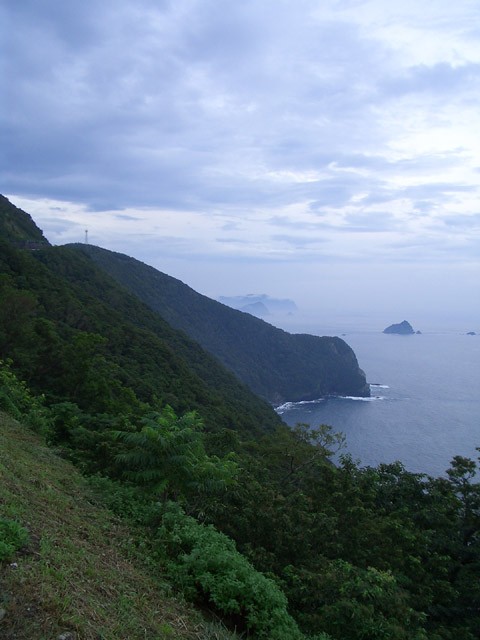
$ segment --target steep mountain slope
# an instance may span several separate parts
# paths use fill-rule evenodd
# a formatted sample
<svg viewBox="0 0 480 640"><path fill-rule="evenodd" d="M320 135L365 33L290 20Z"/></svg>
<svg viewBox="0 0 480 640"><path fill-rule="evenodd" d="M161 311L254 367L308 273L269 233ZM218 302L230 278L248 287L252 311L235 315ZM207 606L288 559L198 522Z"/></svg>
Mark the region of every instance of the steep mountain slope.
<svg viewBox="0 0 480 640"><path fill-rule="evenodd" d="M305 334L290 334L248 314L233 309L199 294L180 281L125 255L88 245L76 244L72 248L89 256L103 269L162 316L170 325L182 330L213 354L256 393L271 402L278 404L285 401L311 400L328 395L348 395L369 396L369 390L364 374L359 367L354 352L343 340L333 337L318 337Z"/></svg>
<svg viewBox="0 0 480 640"><path fill-rule="evenodd" d="M42 232L36 225L29 214L16 207L4 196L0 194L0 238L21 247L32 248L37 248L41 246L48 246L49 242L44 236Z"/></svg>
<svg viewBox="0 0 480 640"><path fill-rule="evenodd" d="M142 413L143 402L155 407L169 404L180 413L194 409L199 412L209 429L229 429L252 433L273 429L282 422L269 405L254 394L212 356L183 333L175 330L137 298L121 287L84 254L65 247L53 247L32 251L16 248L14 244L0 241L0 359L12 358L15 369L38 393L45 393L49 402L73 401L83 410L92 413ZM0 221L6 217L0 212Z"/></svg>

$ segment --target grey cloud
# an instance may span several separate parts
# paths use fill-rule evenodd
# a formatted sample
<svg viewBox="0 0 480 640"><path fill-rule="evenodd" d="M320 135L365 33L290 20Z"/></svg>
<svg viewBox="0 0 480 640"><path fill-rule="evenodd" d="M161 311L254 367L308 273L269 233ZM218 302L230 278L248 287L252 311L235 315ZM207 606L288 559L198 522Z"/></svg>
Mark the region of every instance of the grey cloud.
<svg viewBox="0 0 480 640"><path fill-rule="evenodd" d="M229 221L224 224L221 227L223 231L235 231L241 228L241 225L236 221Z"/></svg>
<svg viewBox="0 0 480 640"><path fill-rule="evenodd" d="M63 233L82 228L80 224L67 219L46 217L40 217L39 220L40 226L43 228L48 229L48 234L53 234L54 236L63 234Z"/></svg>
<svg viewBox="0 0 480 640"><path fill-rule="evenodd" d="M221 176L209 181L207 168L216 166L237 147L241 158L252 148L257 156L282 166L303 166L310 168L325 164L332 155L319 152L319 146L335 147L356 123L332 119L329 109L358 111L359 103L352 80L364 67L357 52L373 57L372 45L359 38L355 29L336 23L314 24L308 21L309 3L303 3L299 13L275 2L275 20L271 20L271 3L228 3L228 10L219 11L217 2L193 3L187 16L179 19L172 3L141 2L135 12L128 3L82 3L69 13L52 1L40 8L36 2L16 3L12 20L33 36L31 46L42 50L42 56L21 54L30 47L14 36L9 42L9 56L21 72L19 82L9 84L11 111L21 115L9 119L8 145L8 190L40 195L48 193L57 197L88 201L92 207L156 204L161 206L194 207L202 202L289 203L303 191L300 187L278 188L257 180L234 181ZM312 118L319 112L327 115L324 124L314 124L319 145L312 145ZM158 33L148 20L140 21L142 10L159 23ZM208 102L226 99L226 108L217 109ZM321 192L329 202L340 194ZM331 92L339 77L344 89ZM255 115L247 110L252 102ZM22 177L15 177L21 166Z"/></svg>
<svg viewBox="0 0 480 640"><path fill-rule="evenodd" d="M339 168L349 169L350 168L358 168L374 170L384 170L386 166L390 166L394 163L381 156L377 155L369 155L358 153L345 153L341 154L337 154L332 160Z"/></svg>
<svg viewBox="0 0 480 640"><path fill-rule="evenodd" d="M328 242L328 240L323 238L308 236L289 235L281 234L276 234L271 236L272 240L278 242L285 243L294 247L302 248L309 245L314 245ZM301 231L303 229L302 225L298 225L298 227Z"/></svg>
<svg viewBox="0 0 480 640"><path fill-rule="evenodd" d="M184 26L176 50L183 58L189 62L193 59L201 63L216 66L226 75L228 68L242 66L243 61L252 57L260 47L265 35L265 9L260 5L247 0L241 3L228 3L228 10L219 10L219 4L210 0L205 2L197 3L190 8L189 17Z"/></svg>
<svg viewBox="0 0 480 640"><path fill-rule="evenodd" d="M125 214L114 214L114 217L119 220L126 221L139 221L142 219L141 217L133 216Z"/></svg>
<svg viewBox="0 0 480 640"><path fill-rule="evenodd" d="M368 212L360 211L342 216L335 222L327 221L315 223L307 223L296 220L289 219L283 216L274 216L269 221L272 226L277 226L302 232L308 231L315 232L320 232L329 230L333 230L340 233L358 233L373 232L378 233L395 230L401 226L401 222L396 219L391 213L385 212ZM293 243L296 239L296 235L288 236L279 234L271 237L284 239L290 238ZM318 238L314 236L308 236L310 242L318 242Z"/></svg>
<svg viewBox="0 0 480 640"><path fill-rule="evenodd" d="M421 200L415 201L414 199L413 203L413 208L415 212L421 215L427 215L433 211L435 207L435 203L431 200Z"/></svg>
<svg viewBox="0 0 480 640"><path fill-rule="evenodd" d="M269 219L269 223L273 226L294 230L311 231L320 231L328 229L332 227L331 223L323 222L302 222L295 219L289 218L286 216L274 216Z"/></svg>
<svg viewBox="0 0 480 640"><path fill-rule="evenodd" d="M249 244L249 242L245 240L243 240L239 238L217 238L216 237L215 242L219 244L232 244L245 245Z"/></svg>
<svg viewBox="0 0 480 640"><path fill-rule="evenodd" d="M469 229L478 228L480 232L480 213L476 213L469 215L464 215L460 214L448 216L444 216L442 220L447 226L451 227L455 227Z"/></svg>
<svg viewBox="0 0 480 640"><path fill-rule="evenodd" d="M363 212L357 212L353 214L347 214L344 219L348 226L342 228L349 232L360 232L379 233L389 231L398 230L401 225L401 222L391 214L387 212L377 212L373 213Z"/></svg>
<svg viewBox="0 0 480 640"><path fill-rule="evenodd" d="M86 0L82 2L10 0L3 4L3 54L0 58L5 114L0 122L2 183L6 192L23 196L56 198L87 205L86 216L96 216L106 209L115 211L116 221L129 220L129 207L193 211L201 217L214 215L220 231L204 245L201 239L178 238L159 224L129 237L120 248L131 254L138 250L149 260L165 255L172 259L205 261L213 245L237 248L228 259L246 267L255 251L255 214L261 210L271 228L263 241L274 245L276 252L255 259L260 263L343 262L351 268L359 258L348 254L352 244L365 248L365 259L447 259L454 235L460 246L464 229L476 230L474 216L441 215L445 204L475 194L476 185L468 182L475 151L468 144L436 154L401 148L402 139L411 132L402 120L418 114L402 110L412 95L421 116L424 105L477 103L478 63L417 65L407 68L393 36L391 44L372 34L355 17L363 3L330 0L332 19L319 21L313 15L324 3L308 0L294 2L214 0ZM405 238L408 217L420 217L426 236L386 245L391 237ZM309 206L309 222L301 223L295 213L283 214L287 205ZM389 202L407 199L406 211L389 214ZM251 224L251 243L242 238L243 219ZM447 177L451 167L466 179L459 185ZM457 255L474 257L472 238ZM207 259L220 265L224 257L214 255ZM416 23L414 13L400 27ZM329 253L316 250L315 242L327 247ZM438 184L427 177L438 175ZM351 243L348 233L358 234Z"/></svg>
<svg viewBox="0 0 480 640"><path fill-rule="evenodd" d="M473 185L467 185L448 183L428 183L424 184L420 184L401 189L402 194L408 197L423 197L446 196L453 193L467 193L476 191L477 187Z"/></svg>
<svg viewBox="0 0 480 640"><path fill-rule="evenodd" d="M42 0L42 6L35 0L23 0L19 2L12 0L8 0L4 5L9 26L20 23L23 27L35 25L48 32L50 36L54 34L73 47L79 45L83 47L86 41L90 42L90 36L97 35L102 26L101 14L106 8L111 9L115 6L114 0L105 0L101 3L91 0L83 0L81 4L60 2L56 0Z"/></svg>
<svg viewBox="0 0 480 640"><path fill-rule="evenodd" d="M277 215L271 217L268 221L270 225L288 228L298 228L298 221L283 215ZM316 223L302 223L302 229L308 229L313 230L319 228L320 225Z"/></svg>
<svg viewBox="0 0 480 640"><path fill-rule="evenodd" d="M352 129L357 131L360 115L369 140L374 140L371 117L367 119L356 87L367 75L365 57L373 61L377 49L350 26L333 22L320 24L307 20L311 3L300 3L300 12L278 3L227 3L228 10L218 10L218 2L194 2L181 20L175 13L175 4L142 2L134 13L130 4L116 3L77 5L74 12L55 11L55 1L44 5L37 32L45 51L42 67L35 66L31 57L23 60L20 86L12 90L12 110L23 114L20 128L9 122L7 190L85 201L93 208L151 205L190 208L234 202L244 206L289 204L300 198L315 199L332 206L342 206L353 192L344 185L271 185L268 180L212 175L209 169L225 163L235 165L235 149L241 164L253 152L254 160L283 168L323 169L338 157ZM32 29L39 7L30 1L23 12L17 9L16 20L24 20L24 26ZM150 12L160 26L159 31L138 19L142 10ZM19 61L24 43L17 41L12 57ZM211 102L226 100L226 107L217 109Z"/></svg>
<svg viewBox="0 0 480 640"><path fill-rule="evenodd" d="M344 172L340 175L331 172L331 177L325 180L313 183L309 183L307 187L309 195L312 199L310 206L310 211L321 213L323 208L334 207L340 208L350 203L352 198L360 194L364 194L377 193L383 189L383 182L375 177L365 176L353 173L348 173Z"/></svg>
<svg viewBox="0 0 480 640"><path fill-rule="evenodd" d="M429 92L457 99L467 89L477 89L480 85L480 64L470 63L456 66L442 62L431 66L423 65L410 68L406 75L387 80L383 84L384 91L392 95L397 95L422 92Z"/></svg>
<svg viewBox="0 0 480 640"><path fill-rule="evenodd" d="M434 183L422 183L406 187L400 186L395 188L384 186L382 183L378 182L370 187L366 182L367 194L362 200L362 206L381 204L403 198L411 199L413 204L416 209L422 212L426 212L431 209L433 205L439 201L445 202L452 199L456 194L467 193L473 193L479 189L474 185L432 182Z"/></svg>

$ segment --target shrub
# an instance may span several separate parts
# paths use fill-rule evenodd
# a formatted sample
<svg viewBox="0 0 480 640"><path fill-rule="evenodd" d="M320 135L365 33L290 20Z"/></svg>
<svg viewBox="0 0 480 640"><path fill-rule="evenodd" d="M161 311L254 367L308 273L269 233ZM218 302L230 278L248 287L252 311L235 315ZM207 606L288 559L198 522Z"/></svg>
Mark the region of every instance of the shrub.
<svg viewBox="0 0 480 640"><path fill-rule="evenodd" d="M11 560L15 552L26 544L28 540L28 531L15 521L2 518L0 518L0 562L3 562Z"/></svg>
<svg viewBox="0 0 480 640"><path fill-rule="evenodd" d="M287 600L274 581L254 569L247 559L238 552L233 541L210 525L201 524L193 518L185 515L178 506L170 505L163 519L162 525L158 531L158 542L162 544L167 553L166 564L170 577L176 586L181 589L188 598L193 599L203 598L216 607L221 612L241 619L248 630L255 632L255 638L273 640L294 640L304 638L294 621L287 611Z"/></svg>
<svg viewBox="0 0 480 640"><path fill-rule="evenodd" d="M139 487L129 485L101 476L98 475L89 477L89 484L100 498L103 503L118 516L136 525L152 526L161 520L162 510L160 504L155 502Z"/></svg>
<svg viewBox="0 0 480 640"><path fill-rule="evenodd" d="M11 369L7 362L0 360L0 409L11 415L15 419L20 420L28 426L42 435L46 435L50 428L50 420L49 411L43 405L43 398L36 397L31 394L25 382L18 379Z"/></svg>

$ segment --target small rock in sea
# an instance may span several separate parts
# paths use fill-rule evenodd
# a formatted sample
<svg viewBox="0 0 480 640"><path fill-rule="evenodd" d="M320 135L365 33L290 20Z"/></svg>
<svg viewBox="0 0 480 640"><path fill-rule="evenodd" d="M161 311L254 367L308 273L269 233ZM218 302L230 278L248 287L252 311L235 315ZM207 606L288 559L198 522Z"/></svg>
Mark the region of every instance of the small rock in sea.
<svg viewBox="0 0 480 640"><path fill-rule="evenodd" d="M400 323L391 325L385 329L384 329L383 333L392 334L400 334L404 335L415 334L414 330L411 325L408 321L405 320Z"/></svg>

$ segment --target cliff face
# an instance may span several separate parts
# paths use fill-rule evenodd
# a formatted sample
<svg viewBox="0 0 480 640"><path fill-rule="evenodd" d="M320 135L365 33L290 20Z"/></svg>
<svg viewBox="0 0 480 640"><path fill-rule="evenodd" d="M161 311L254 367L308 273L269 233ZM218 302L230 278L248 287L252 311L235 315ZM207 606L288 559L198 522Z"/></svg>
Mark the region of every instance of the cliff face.
<svg viewBox="0 0 480 640"><path fill-rule="evenodd" d="M290 334L248 314L227 307L196 292L182 282L127 256L88 245L71 245L77 250L87 254L103 269L165 319L172 326L183 331L214 355L254 392L274 404L290 401L310 400L329 395L345 395L368 396L370 392L364 373L360 368L353 350L342 339L298 334Z"/></svg>

